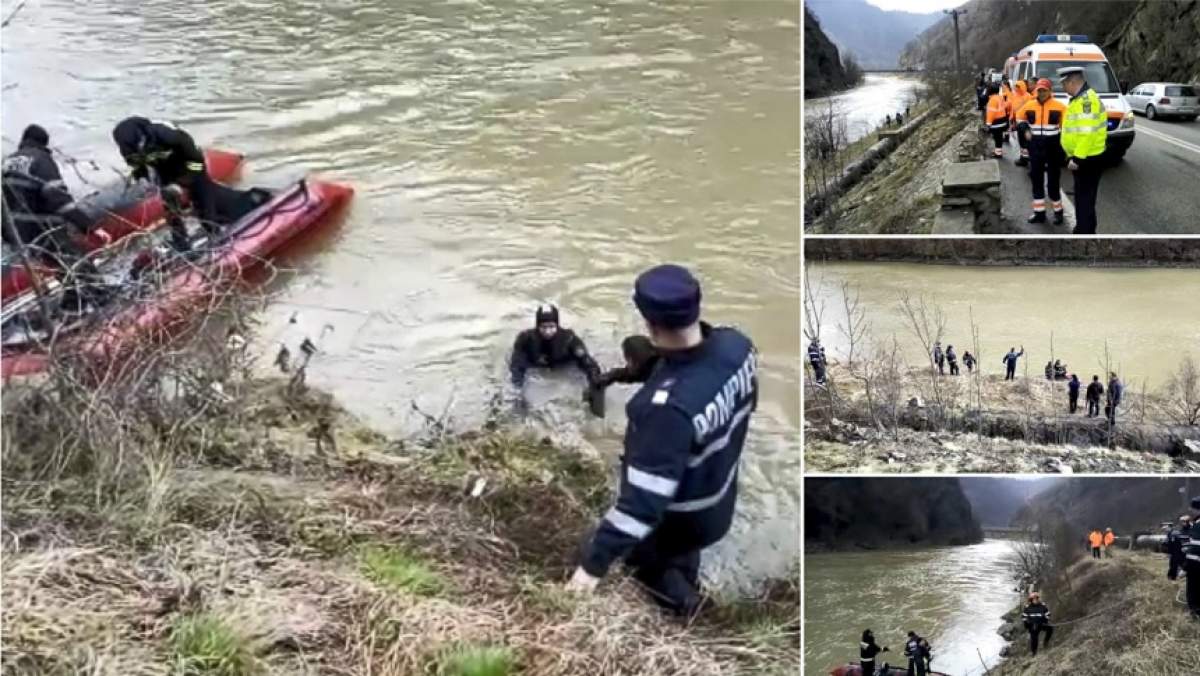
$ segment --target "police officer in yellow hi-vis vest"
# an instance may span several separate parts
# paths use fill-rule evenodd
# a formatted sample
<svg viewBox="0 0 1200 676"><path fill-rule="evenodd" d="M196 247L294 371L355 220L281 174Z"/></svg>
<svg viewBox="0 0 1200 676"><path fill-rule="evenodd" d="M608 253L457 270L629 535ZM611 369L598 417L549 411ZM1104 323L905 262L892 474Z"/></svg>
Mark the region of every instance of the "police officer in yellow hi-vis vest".
<svg viewBox="0 0 1200 676"><path fill-rule="evenodd" d="M1093 234L1097 232L1096 203L1099 183L1104 166L1103 154L1106 148L1107 128L1107 117L1105 108L1098 95L1087 83L1083 66L1071 66L1058 69L1057 73L1064 89L1070 96L1061 135L1061 143L1068 161L1068 167L1074 174L1076 217L1075 234Z"/></svg>

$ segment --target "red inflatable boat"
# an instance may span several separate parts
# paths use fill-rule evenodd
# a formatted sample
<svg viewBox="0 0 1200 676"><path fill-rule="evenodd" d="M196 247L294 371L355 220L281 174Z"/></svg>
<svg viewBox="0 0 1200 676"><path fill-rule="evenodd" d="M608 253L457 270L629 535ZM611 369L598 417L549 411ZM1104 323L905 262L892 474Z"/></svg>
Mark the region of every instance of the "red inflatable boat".
<svg viewBox="0 0 1200 676"><path fill-rule="evenodd" d="M98 228L104 229L114 242L135 231L147 229L157 224L164 216L164 206L157 189L143 184L127 187L122 181L77 201L77 205L92 218ZM228 183L236 178L244 159L242 154L207 148L204 152L208 173L215 182ZM6 255L3 261L3 273L0 297L6 301L32 285L28 271L14 256ZM84 251L92 251L104 245L103 239L93 233L79 240ZM35 268L41 277L48 278L55 276L55 270L35 263Z"/></svg>
<svg viewBox="0 0 1200 676"><path fill-rule="evenodd" d="M119 296L59 334L58 350L84 356L99 362L121 358L145 342L167 334L210 298L217 285L232 283L291 240L312 229L328 215L346 204L354 193L349 186L319 181L302 180L274 193L266 202L223 230L214 242L200 242L186 260L177 254L156 263L156 277L162 280L151 300L136 300ZM5 382L15 376L34 374L47 369L49 358L44 346L45 332L29 332L40 310L28 293L21 296L26 308L7 311L4 321L4 346L0 358L0 375Z"/></svg>
<svg viewBox="0 0 1200 676"><path fill-rule="evenodd" d="M869 676L864 674L859 664L848 664L846 665L833 668L830 672L830 676ZM907 668L887 666L880 667L877 676L907 676ZM929 671L927 676L948 676L948 675L938 671Z"/></svg>

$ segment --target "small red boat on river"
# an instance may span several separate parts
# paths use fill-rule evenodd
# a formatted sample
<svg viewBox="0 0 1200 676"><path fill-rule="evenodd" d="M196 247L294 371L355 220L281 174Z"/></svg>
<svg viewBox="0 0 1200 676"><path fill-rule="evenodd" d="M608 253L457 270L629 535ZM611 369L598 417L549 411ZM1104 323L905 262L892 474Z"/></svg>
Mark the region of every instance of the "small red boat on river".
<svg viewBox="0 0 1200 676"><path fill-rule="evenodd" d="M108 233L114 243L133 232L142 231L156 226L164 216L164 206L157 188L144 184L126 186L122 181L78 200L77 205L92 218L97 227ZM242 154L216 149L204 149L205 161L210 178L219 183L228 183L236 179L244 159ZM6 252L2 264L2 282L0 286L0 299L7 301L31 287L29 271L12 255ZM84 251L93 251L104 246L104 241L93 233L79 240ZM35 269L41 278L48 279L56 276L56 270L34 262ZM184 193L184 203L188 196Z"/></svg>
<svg viewBox="0 0 1200 676"><path fill-rule="evenodd" d="M156 257L146 248L135 258L140 278L160 279L151 299L138 299L132 289L139 282L131 280L124 291L120 285L114 297L58 323L54 349L99 362L125 357L140 344L172 330L208 301L221 285L233 283L292 240L309 231L349 201L354 191L347 185L307 179L270 193L264 202L227 227L212 240L196 239L191 253ZM0 353L0 377L5 380L46 370L50 360L46 342L53 332L41 325L42 308L31 291L6 304L3 313L3 349ZM53 294L66 292L55 283ZM149 260L152 272L141 269Z"/></svg>

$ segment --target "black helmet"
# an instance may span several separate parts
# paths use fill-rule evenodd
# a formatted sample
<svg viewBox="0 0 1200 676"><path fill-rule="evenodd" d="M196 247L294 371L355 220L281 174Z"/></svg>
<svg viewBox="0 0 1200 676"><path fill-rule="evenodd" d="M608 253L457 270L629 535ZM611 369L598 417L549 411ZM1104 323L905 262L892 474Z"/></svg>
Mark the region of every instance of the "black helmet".
<svg viewBox="0 0 1200 676"><path fill-rule="evenodd" d="M552 304L544 304L539 306L535 314L535 326L539 326L544 323L552 323L558 326L559 320L559 312L556 306Z"/></svg>
<svg viewBox="0 0 1200 676"><path fill-rule="evenodd" d="M862 634L862 639L861 639L864 643L869 641L873 639L873 632L869 629L865 629Z"/></svg>
<svg viewBox="0 0 1200 676"><path fill-rule="evenodd" d="M35 124L30 124L24 130L21 137L20 145L35 145L41 147L46 147L49 143L49 136L47 131L39 125Z"/></svg>

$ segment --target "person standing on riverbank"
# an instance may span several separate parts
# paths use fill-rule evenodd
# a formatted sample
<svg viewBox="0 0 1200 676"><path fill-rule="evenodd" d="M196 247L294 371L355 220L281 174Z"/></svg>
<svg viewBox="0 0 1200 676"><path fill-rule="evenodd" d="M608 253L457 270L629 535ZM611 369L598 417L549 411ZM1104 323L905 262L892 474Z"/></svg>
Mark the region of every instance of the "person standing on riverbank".
<svg viewBox="0 0 1200 676"><path fill-rule="evenodd" d="M659 605L677 615L691 617L703 607L699 583L700 552L728 534L736 506L738 468L751 417L758 403L757 352L749 338L734 328L712 326L700 320L701 288L689 271L677 265L661 265L645 271L636 279L633 299L646 324L661 361L648 380L626 405L627 425L619 491L616 503L603 517L584 548L582 560L566 587L572 591L590 593L615 561L622 560Z"/></svg>
<svg viewBox="0 0 1200 676"><path fill-rule="evenodd" d="M1019 359L1024 353L1023 345L1019 353L1014 346L1002 359L1006 367L1006 373L1005 380L1014 380L1016 367Z"/></svg>
<svg viewBox="0 0 1200 676"><path fill-rule="evenodd" d="M985 112L985 123L991 135L994 145L993 156L998 159L1003 158L1003 147L1005 133L1009 125L1010 114L1007 101L1000 92L1000 88L993 83L988 89L988 100Z"/></svg>
<svg viewBox="0 0 1200 676"><path fill-rule="evenodd" d="M1068 168L1074 172L1076 223L1074 234L1095 234L1097 230L1096 204L1099 184L1104 167L1103 155L1106 149L1107 133L1107 116L1103 102L1086 81L1083 66L1071 66L1058 69L1061 85L1070 96L1060 142L1068 159Z"/></svg>
<svg viewBox="0 0 1200 676"><path fill-rule="evenodd" d="M1101 548L1103 544L1103 536L1099 530L1095 529L1089 534L1088 538L1092 551L1092 559L1101 559Z"/></svg>
<svg viewBox="0 0 1200 676"><path fill-rule="evenodd" d="M824 385L826 381L826 369L827 363L825 349L821 346L818 338L813 338L808 347L807 353L809 361L814 373L815 382L819 385Z"/></svg>
<svg viewBox="0 0 1200 676"><path fill-rule="evenodd" d="M1086 396L1088 408L1087 417L1095 417L1099 415L1100 409L1099 404L1100 398L1104 393L1104 387L1099 381L1098 375L1094 375L1092 383L1090 383L1086 391Z"/></svg>
<svg viewBox="0 0 1200 676"><path fill-rule="evenodd" d="M1195 619L1200 620L1200 496L1192 498L1190 503L1193 513L1187 541L1182 545L1184 560L1183 565L1186 576L1186 596L1187 604L1192 615Z"/></svg>
<svg viewBox="0 0 1200 676"><path fill-rule="evenodd" d="M971 352L968 351L964 352L963 363L967 368L969 374L973 372L973 368L976 362L975 356L971 354Z"/></svg>
<svg viewBox="0 0 1200 676"><path fill-rule="evenodd" d="M1112 558L1112 554L1111 549L1115 542L1115 535L1111 528L1106 528L1103 541L1104 548L1104 558Z"/></svg>
<svg viewBox="0 0 1200 676"><path fill-rule="evenodd" d="M1115 373L1110 373L1110 379L1107 392L1107 403L1105 411L1110 424L1115 426L1117 412L1123 393L1123 385Z"/></svg>
<svg viewBox="0 0 1200 676"><path fill-rule="evenodd" d="M1179 517L1178 525L1170 529L1167 536L1168 569L1167 576L1172 582L1178 578L1178 572L1183 569L1185 560L1184 553L1184 545L1190 540L1191 519L1190 515L1184 514Z"/></svg>
<svg viewBox="0 0 1200 676"><path fill-rule="evenodd" d="M952 345L948 345L946 351L945 356L950 369L950 375L959 375L960 373L957 360L957 356Z"/></svg>
<svg viewBox="0 0 1200 676"><path fill-rule="evenodd" d="M934 345L932 352L932 359L938 370L940 375L945 375L945 356L939 340Z"/></svg>
<svg viewBox="0 0 1200 676"><path fill-rule="evenodd" d="M1080 393L1081 383L1076 374L1072 374L1071 379L1068 384L1069 411L1072 415L1077 412L1078 399Z"/></svg>
<svg viewBox="0 0 1200 676"><path fill-rule="evenodd" d="M931 649L927 640L910 630L907 635L907 640L905 646L904 655L909 658L907 672L908 676L927 676L929 663L931 659Z"/></svg>
<svg viewBox="0 0 1200 676"><path fill-rule="evenodd" d="M1036 655L1038 651L1040 634L1045 634L1044 648L1049 648L1053 632L1053 627L1050 623L1050 612L1047 606L1041 602L1040 594L1036 591L1029 594L1029 602L1023 610L1022 615L1023 623L1030 636L1030 650L1032 655Z"/></svg>

